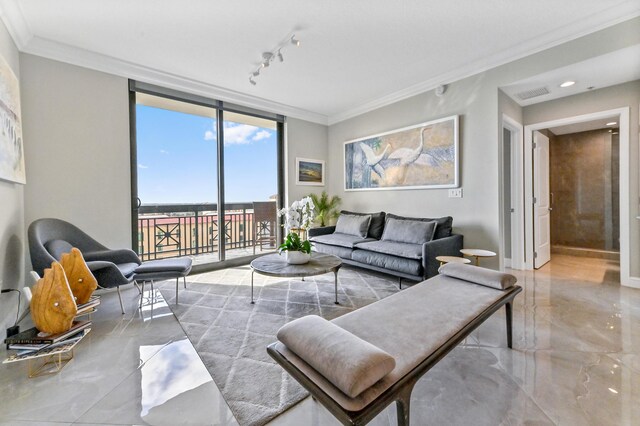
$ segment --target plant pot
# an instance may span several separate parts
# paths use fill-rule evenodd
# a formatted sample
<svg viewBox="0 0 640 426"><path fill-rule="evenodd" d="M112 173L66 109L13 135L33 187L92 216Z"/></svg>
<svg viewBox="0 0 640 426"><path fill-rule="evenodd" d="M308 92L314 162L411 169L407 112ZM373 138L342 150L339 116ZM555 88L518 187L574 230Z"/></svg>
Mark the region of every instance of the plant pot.
<svg viewBox="0 0 640 426"><path fill-rule="evenodd" d="M285 257L287 264L304 264L309 262L311 255L307 253L304 253L300 251L286 251Z"/></svg>

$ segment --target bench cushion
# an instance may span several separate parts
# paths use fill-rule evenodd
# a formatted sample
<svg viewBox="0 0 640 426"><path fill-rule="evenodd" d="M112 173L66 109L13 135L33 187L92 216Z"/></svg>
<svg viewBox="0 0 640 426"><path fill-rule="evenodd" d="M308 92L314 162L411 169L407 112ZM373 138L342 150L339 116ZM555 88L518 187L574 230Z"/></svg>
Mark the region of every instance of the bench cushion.
<svg viewBox="0 0 640 426"><path fill-rule="evenodd" d="M355 397L381 379L395 368L395 360L387 353L332 323L318 316L309 315L286 324L277 332L277 338L301 358L330 381L343 392L350 397Z"/></svg>
<svg viewBox="0 0 640 426"><path fill-rule="evenodd" d="M379 253L383 253L413 259L422 259L422 245L398 242L394 241L374 241L370 242L356 243L357 248Z"/></svg>
<svg viewBox="0 0 640 426"><path fill-rule="evenodd" d="M358 411L364 408L383 392L408 373L470 322L503 296L504 292L447 276L439 275L396 294L333 320L335 324L386 352L396 360L396 365L393 371L355 398L349 397L323 377L282 343L276 344L276 349L314 382L343 408L350 411Z"/></svg>
<svg viewBox="0 0 640 426"><path fill-rule="evenodd" d="M353 248L356 244L361 242L372 241L372 239L359 236L335 232L332 234L315 236L310 239L312 242L325 244L348 248Z"/></svg>
<svg viewBox="0 0 640 426"><path fill-rule="evenodd" d="M476 266L471 265L448 263L439 268L439 273L448 276L475 283L481 285L503 290L510 288L518 281L513 275Z"/></svg>

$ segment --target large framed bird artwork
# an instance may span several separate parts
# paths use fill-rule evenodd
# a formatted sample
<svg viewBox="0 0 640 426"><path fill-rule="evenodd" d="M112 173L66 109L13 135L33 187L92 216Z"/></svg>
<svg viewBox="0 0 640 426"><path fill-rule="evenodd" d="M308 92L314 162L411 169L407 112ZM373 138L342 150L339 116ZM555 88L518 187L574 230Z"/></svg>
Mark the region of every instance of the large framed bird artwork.
<svg viewBox="0 0 640 426"><path fill-rule="evenodd" d="M459 117L455 115L379 134L344 142L344 178L346 191L440 188L455 188L459 186Z"/></svg>

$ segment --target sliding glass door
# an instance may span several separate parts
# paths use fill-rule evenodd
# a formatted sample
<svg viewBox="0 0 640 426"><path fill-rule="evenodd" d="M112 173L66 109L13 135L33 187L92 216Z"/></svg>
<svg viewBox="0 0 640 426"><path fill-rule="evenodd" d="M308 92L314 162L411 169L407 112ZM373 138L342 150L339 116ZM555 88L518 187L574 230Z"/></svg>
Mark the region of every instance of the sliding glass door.
<svg viewBox="0 0 640 426"><path fill-rule="evenodd" d="M282 151L281 131L283 126L280 121L250 114L224 110L220 102L204 100L176 99L179 97L131 90L132 147L133 245L143 260L182 256L192 256L195 265L207 264L254 255L274 250L280 234L275 213L280 204Z"/></svg>

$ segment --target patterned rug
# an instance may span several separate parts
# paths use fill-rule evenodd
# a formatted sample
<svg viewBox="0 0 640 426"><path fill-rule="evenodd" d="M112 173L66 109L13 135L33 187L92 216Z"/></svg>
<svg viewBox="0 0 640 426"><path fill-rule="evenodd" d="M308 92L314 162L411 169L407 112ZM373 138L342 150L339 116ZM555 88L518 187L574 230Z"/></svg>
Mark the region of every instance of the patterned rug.
<svg viewBox="0 0 640 426"><path fill-rule="evenodd" d="M307 396L307 392L267 355L266 346L276 340L275 335L280 327L293 319L312 314L331 319L396 293L398 289L396 280L359 269L344 267L339 271L339 305L334 304L333 274L309 277L302 281L298 279L272 278L255 274L255 305L250 304L250 268L246 266L190 276L187 290L180 288L179 304L175 305L175 282L164 282L159 288L217 385L240 425L263 425Z"/></svg>

